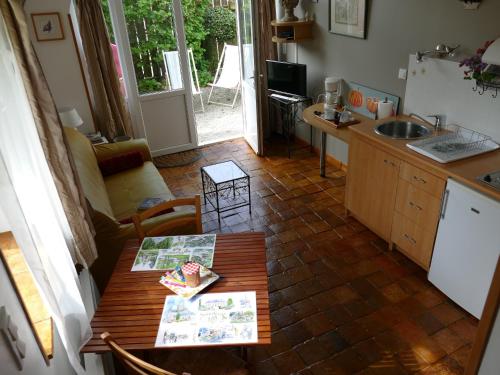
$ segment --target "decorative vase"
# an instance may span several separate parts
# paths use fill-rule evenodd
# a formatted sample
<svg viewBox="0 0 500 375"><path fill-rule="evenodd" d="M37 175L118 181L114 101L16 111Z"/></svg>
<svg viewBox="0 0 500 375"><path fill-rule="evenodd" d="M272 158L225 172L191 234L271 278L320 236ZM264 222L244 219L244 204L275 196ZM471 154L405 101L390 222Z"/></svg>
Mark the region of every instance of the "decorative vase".
<svg viewBox="0 0 500 375"><path fill-rule="evenodd" d="M280 20L283 22L289 22L298 21L298 19L294 14L294 8L298 5L299 1L300 0L282 0L281 2L283 7L285 11L285 16Z"/></svg>

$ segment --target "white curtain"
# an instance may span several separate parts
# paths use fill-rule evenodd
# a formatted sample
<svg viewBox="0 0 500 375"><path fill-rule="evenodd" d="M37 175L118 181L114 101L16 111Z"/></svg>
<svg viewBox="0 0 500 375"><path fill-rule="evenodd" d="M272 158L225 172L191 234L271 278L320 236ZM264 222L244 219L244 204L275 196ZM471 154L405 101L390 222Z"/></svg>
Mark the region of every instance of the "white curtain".
<svg viewBox="0 0 500 375"><path fill-rule="evenodd" d="M80 285L68 247L72 240L72 235L40 142L21 77L16 64L7 35L3 18L0 15L0 200L2 209L23 252L30 269L51 314L69 358L77 374L85 374L80 362L79 352L81 347L91 336L90 326L81 295Z"/></svg>

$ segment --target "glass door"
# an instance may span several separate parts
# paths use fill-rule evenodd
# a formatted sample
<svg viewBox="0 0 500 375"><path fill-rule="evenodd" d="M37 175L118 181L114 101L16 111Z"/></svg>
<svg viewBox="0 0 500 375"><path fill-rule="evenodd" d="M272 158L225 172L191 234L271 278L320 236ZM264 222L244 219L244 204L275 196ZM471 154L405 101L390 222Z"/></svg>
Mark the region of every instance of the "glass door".
<svg viewBox="0 0 500 375"><path fill-rule="evenodd" d="M154 156L187 150L197 146L197 139L192 99L192 90L190 80L190 71L187 53L181 0L165 0L161 1L149 0L138 2L134 0L109 0L110 13L116 43L122 64L123 77L127 93L127 100L139 135L147 138Z"/></svg>
<svg viewBox="0 0 500 375"><path fill-rule="evenodd" d="M254 7L253 0L237 0L237 6L238 28L238 36L240 52L240 56L242 91L242 98L244 133L245 139L257 154L262 154L262 136L260 115L260 111L257 98L259 92L260 82L257 75L256 62L255 57L258 56L256 47L257 47L253 25Z"/></svg>

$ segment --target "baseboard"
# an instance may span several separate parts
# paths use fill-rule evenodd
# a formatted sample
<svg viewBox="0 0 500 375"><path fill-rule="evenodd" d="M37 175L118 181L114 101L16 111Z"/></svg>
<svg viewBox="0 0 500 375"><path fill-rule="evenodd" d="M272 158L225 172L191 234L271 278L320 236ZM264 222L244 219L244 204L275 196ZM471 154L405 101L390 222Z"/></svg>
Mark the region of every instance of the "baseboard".
<svg viewBox="0 0 500 375"><path fill-rule="evenodd" d="M337 159L332 155L328 153L326 153L326 162L331 165L345 172L347 172L347 168L348 168L347 164L344 163ZM302 146L310 146L309 142L300 138L296 136L295 141ZM320 150L317 146L313 146L313 150L315 154L319 156L320 154Z"/></svg>

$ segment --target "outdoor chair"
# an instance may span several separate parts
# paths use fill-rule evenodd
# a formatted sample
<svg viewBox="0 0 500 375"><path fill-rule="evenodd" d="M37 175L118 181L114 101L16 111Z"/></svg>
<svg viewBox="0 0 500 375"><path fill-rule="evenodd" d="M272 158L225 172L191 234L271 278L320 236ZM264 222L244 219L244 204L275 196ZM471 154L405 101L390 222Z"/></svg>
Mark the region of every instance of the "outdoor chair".
<svg viewBox="0 0 500 375"><path fill-rule="evenodd" d="M194 226L195 230L195 234L202 234L203 230L202 227L201 210L200 195L195 195L195 198L180 198L164 202L144 211L134 215L132 218L138 237L141 241L147 236L155 236L164 235L176 228L187 226ZM155 226L150 225L147 229L142 224L143 221L165 212L173 212L174 207L180 207L183 206L194 206L195 210L194 215L184 216L175 219L168 222L160 223Z"/></svg>
<svg viewBox="0 0 500 375"><path fill-rule="evenodd" d="M164 51L163 56L167 82L171 90L183 89L183 84L181 70L180 66L179 51ZM198 74L192 49L188 49L188 61L191 78L191 88L193 96L198 95L200 98L202 112L206 111L204 108L203 95L199 83Z"/></svg>
<svg viewBox="0 0 500 375"><path fill-rule="evenodd" d="M235 103L241 87L239 53L238 46L225 44L218 63L216 74L214 78L214 83L209 84L211 87L208 100L209 105L211 103L230 107L234 108ZM234 97L231 104L213 101L211 98L215 88L234 90Z"/></svg>

